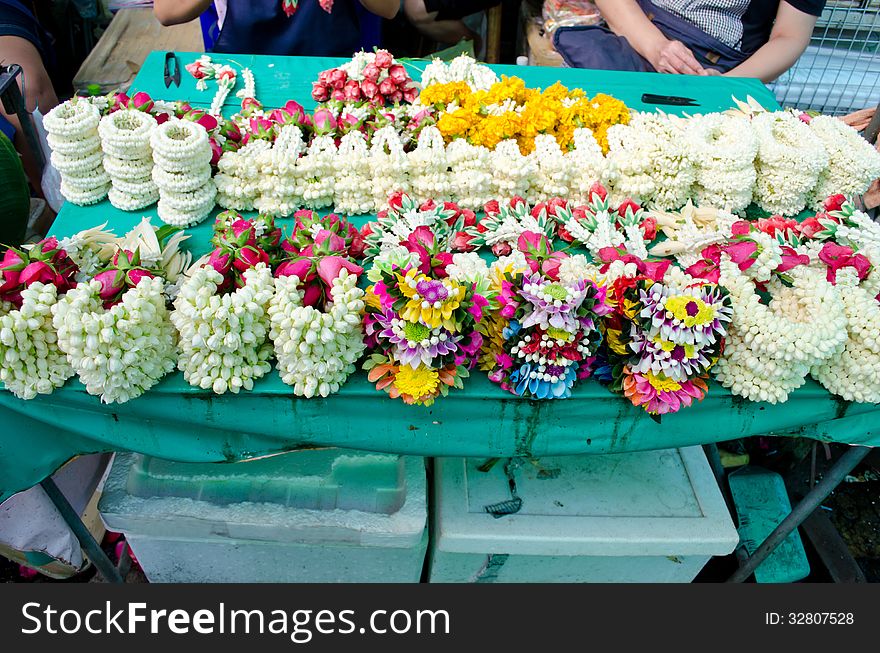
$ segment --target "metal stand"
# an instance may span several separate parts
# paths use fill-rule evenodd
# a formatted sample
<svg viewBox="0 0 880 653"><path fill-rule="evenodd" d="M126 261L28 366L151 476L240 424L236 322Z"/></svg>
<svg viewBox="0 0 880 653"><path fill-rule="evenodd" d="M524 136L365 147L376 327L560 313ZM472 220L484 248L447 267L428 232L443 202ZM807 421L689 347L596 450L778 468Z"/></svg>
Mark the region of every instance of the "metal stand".
<svg viewBox="0 0 880 653"><path fill-rule="evenodd" d="M119 571L94 538L51 477L47 477L40 484L49 498L59 511L64 520L76 536L88 558L95 566L106 582L121 585L124 581Z"/></svg>
<svg viewBox="0 0 880 653"><path fill-rule="evenodd" d="M853 446L836 462L820 482L793 508L791 512L727 581L733 583L745 582L757 568L793 530L803 523L843 480L871 451L870 447Z"/></svg>
<svg viewBox="0 0 880 653"><path fill-rule="evenodd" d="M46 163L31 116L27 111L24 100L18 85L15 80L22 72L22 68L17 63L7 66L0 66L0 98L4 111L9 114L16 114L21 124L22 132L41 170Z"/></svg>

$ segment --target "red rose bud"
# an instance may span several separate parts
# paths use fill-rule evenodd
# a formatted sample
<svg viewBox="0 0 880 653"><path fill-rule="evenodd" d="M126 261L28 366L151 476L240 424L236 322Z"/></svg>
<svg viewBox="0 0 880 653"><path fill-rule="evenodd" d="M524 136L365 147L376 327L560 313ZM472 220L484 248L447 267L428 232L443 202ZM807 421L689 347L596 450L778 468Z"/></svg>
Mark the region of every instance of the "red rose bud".
<svg viewBox="0 0 880 653"><path fill-rule="evenodd" d="M58 249L58 243L57 238L53 236L40 241L35 248L39 246L39 250L43 253L50 253Z"/></svg>
<svg viewBox="0 0 880 653"><path fill-rule="evenodd" d="M247 97L242 100L241 107L242 114L247 116L258 110L262 110L263 106L261 102L255 98Z"/></svg>
<svg viewBox="0 0 880 653"><path fill-rule="evenodd" d="M396 191L390 196L388 201L389 207L395 210L399 211L402 207L402 198L404 193L401 191Z"/></svg>
<svg viewBox="0 0 880 653"><path fill-rule="evenodd" d="M651 216L649 216L642 219L640 225L640 229L642 232L643 237L647 242L655 239L657 235L657 222L655 218Z"/></svg>
<svg viewBox="0 0 880 653"><path fill-rule="evenodd" d="M594 182L591 186L589 192L590 198L593 202L593 196L597 195L600 201L604 201L607 196L607 190L602 184L598 182Z"/></svg>
<svg viewBox="0 0 880 653"><path fill-rule="evenodd" d="M555 252L546 260L541 264L541 270L550 280L558 281L559 268L563 260L568 257L568 254L561 252Z"/></svg>
<svg viewBox="0 0 880 653"><path fill-rule="evenodd" d="M232 254L222 249L216 249L210 253L208 264L225 277L230 271L232 267Z"/></svg>
<svg viewBox="0 0 880 653"><path fill-rule="evenodd" d="M415 87L408 87L403 92L403 98L407 103L411 104L415 102L419 95L419 90Z"/></svg>
<svg viewBox="0 0 880 653"><path fill-rule="evenodd" d="M374 63L378 68L383 69L387 69L391 67L393 63L393 57L389 51L385 50L378 50L375 56Z"/></svg>
<svg viewBox="0 0 880 653"><path fill-rule="evenodd" d="M349 255L355 259L361 259L365 257L366 242L359 232L355 230L354 234L351 237L351 241L349 247Z"/></svg>
<svg viewBox="0 0 880 653"><path fill-rule="evenodd" d="M299 278L301 282L307 283L314 279L315 273L313 262L310 258L301 258L296 260L286 261L280 264L276 270L275 277L282 277L295 276Z"/></svg>
<svg viewBox="0 0 880 653"><path fill-rule="evenodd" d="M423 225L416 228L409 236L406 241L412 244L429 249L433 247L435 243L435 236L429 227Z"/></svg>
<svg viewBox="0 0 880 653"><path fill-rule="evenodd" d="M371 223L365 223L360 230L361 237L365 239L373 233ZM376 216L379 217L381 216Z"/></svg>
<svg viewBox="0 0 880 653"><path fill-rule="evenodd" d="M409 77L404 67L399 64L394 64L388 70L388 75L397 85L401 85L409 81Z"/></svg>
<svg viewBox="0 0 880 653"><path fill-rule="evenodd" d="M274 127L274 123L265 117L258 116L250 118L249 122L250 132L254 137L266 140L272 140L275 134Z"/></svg>
<svg viewBox="0 0 880 653"><path fill-rule="evenodd" d="M560 224L557 228L556 232L558 237L565 242L569 243L573 242L574 238L570 232L566 229L564 225Z"/></svg>
<svg viewBox="0 0 880 653"><path fill-rule="evenodd" d="M142 279L146 278L150 279L154 278L154 275L148 271L141 268L135 268L127 272L127 280L131 286L136 287Z"/></svg>
<svg viewBox="0 0 880 653"><path fill-rule="evenodd" d="M159 113L154 116L158 125L163 124L169 120L171 116L167 113Z"/></svg>
<svg viewBox="0 0 880 653"><path fill-rule="evenodd" d="M205 128L209 133L218 127L218 121L215 117L203 110L195 109L184 115L184 119L199 124Z"/></svg>
<svg viewBox="0 0 880 653"><path fill-rule="evenodd" d="M175 116L179 118L183 118L186 114L193 110L193 107L187 102L180 102L176 104L174 111Z"/></svg>
<svg viewBox="0 0 880 653"><path fill-rule="evenodd" d="M323 289L320 283L316 282L306 286L302 302L303 306L314 306L318 304L323 295Z"/></svg>
<svg viewBox="0 0 880 653"><path fill-rule="evenodd" d="M476 247L470 243L475 237L464 231L459 231L454 236L452 242L452 246L456 251L467 252L475 251Z"/></svg>
<svg viewBox="0 0 880 653"><path fill-rule="evenodd" d="M94 280L98 281L101 286L99 291L99 295L103 301L108 301L113 299L124 289L124 275L116 270L105 270L95 275Z"/></svg>
<svg viewBox="0 0 880 653"><path fill-rule="evenodd" d="M776 272L781 273L785 272L799 265L809 265L810 259L807 254L799 255L791 246L781 246L782 256L782 263L776 268Z"/></svg>
<svg viewBox="0 0 880 653"><path fill-rule="evenodd" d="M551 250L549 241L545 235L530 231L526 231L519 236L517 243L517 248L526 255L527 258L532 257L544 258L550 254Z"/></svg>
<svg viewBox="0 0 880 653"><path fill-rule="evenodd" d="M315 111L313 118L314 127L317 134L328 134L335 131L337 127L337 121L330 111L322 108Z"/></svg>
<svg viewBox="0 0 880 653"><path fill-rule="evenodd" d="M42 261L35 261L26 265L21 271L19 277L19 283L27 287L36 282L40 282L46 284L52 283L55 277L55 272L50 265Z"/></svg>
<svg viewBox="0 0 880 653"><path fill-rule="evenodd" d="M520 196L514 196L509 203L510 208L517 208L521 204L525 204L525 199Z"/></svg>
<svg viewBox="0 0 880 653"><path fill-rule="evenodd" d="M637 212L641 209L640 205L628 197L624 202L619 205L617 213L620 217L624 217L627 215L627 211L631 210L634 215Z"/></svg>
<svg viewBox="0 0 880 653"><path fill-rule="evenodd" d="M386 96L390 96L396 92L397 88L393 80L390 77L383 80L379 85L379 91L381 95Z"/></svg>
<svg viewBox="0 0 880 653"><path fill-rule="evenodd" d="M255 267L258 263L269 263L269 258L266 252L258 248L251 246L246 246L237 252L233 265L238 271L243 272L248 269Z"/></svg>
<svg viewBox="0 0 880 653"><path fill-rule="evenodd" d="M339 256L326 256L319 259L317 266L317 272L322 281L328 286L332 285L332 281L338 277L341 270L345 269L350 273L356 276L363 272L363 268L344 258Z"/></svg>
<svg viewBox="0 0 880 653"><path fill-rule="evenodd" d="M728 254L733 262L737 264L742 272L753 265L757 257L757 242L750 240L744 240L738 242L732 243L723 247L723 251Z"/></svg>
<svg viewBox="0 0 880 653"><path fill-rule="evenodd" d="M337 90L342 90L348 80L347 73L339 68L336 68L331 71L328 76L328 82L330 86Z"/></svg>
<svg viewBox="0 0 880 653"><path fill-rule="evenodd" d="M501 241L494 244L491 248L491 250L495 256L504 256L509 255L512 251L512 247L506 242Z"/></svg>
<svg viewBox="0 0 880 653"><path fill-rule="evenodd" d="M313 83L312 94L313 99L318 102L325 102L330 99L331 87L326 83L319 81Z"/></svg>
<svg viewBox="0 0 880 653"><path fill-rule="evenodd" d="M202 61L197 60L186 65L185 64L185 69L190 73L193 78L197 79L202 79L206 77L206 70Z"/></svg>
<svg viewBox="0 0 880 653"><path fill-rule="evenodd" d="M131 264L134 257L133 253L129 250L124 250L118 249L114 254L111 260L113 265L118 267L120 264L120 257L124 264Z"/></svg>
<svg viewBox="0 0 880 653"><path fill-rule="evenodd" d="M137 92L131 99L128 104L129 108L149 113L151 112L155 104L150 95L144 92Z"/></svg>
<svg viewBox="0 0 880 653"><path fill-rule="evenodd" d="M500 209L498 201L493 199L486 203L484 207L484 212L488 217L494 216L500 213Z"/></svg>
<svg viewBox="0 0 880 653"><path fill-rule="evenodd" d="M846 197L842 194L836 194L831 196L830 196L824 201L823 206L826 211L837 211L841 210L842 206L846 201Z"/></svg>
<svg viewBox="0 0 880 653"><path fill-rule="evenodd" d="M463 221L464 226L469 227L475 226L477 221L475 212L469 209L463 209L461 212L461 216L464 220Z"/></svg>
<svg viewBox="0 0 880 653"><path fill-rule="evenodd" d="M128 107L130 100L129 96L124 93L116 93L113 99L113 111L120 110Z"/></svg>
<svg viewBox="0 0 880 653"><path fill-rule="evenodd" d="M389 95L387 99L393 103L399 103L403 101L403 95L402 91L398 90L393 93Z"/></svg>
<svg viewBox="0 0 880 653"><path fill-rule="evenodd" d="M3 259L0 263L0 293L7 293L20 284L20 274L27 264L18 253L11 249L7 249Z"/></svg>
<svg viewBox="0 0 880 653"><path fill-rule="evenodd" d="M435 277L442 278L449 277L446 269L448 265L452 264L453 260L453 254L450 252L440 252L431 258L432 267L431 271Z"/></svg>
<svg viewBox="0 0 880 653"><path fill-rule="evenodd" d="M366 80L361 83L361 90L365 98L372 99L376 97L379 93L379 87L374 81Z"/></svg>
<svg viewBox="0 0 880 653"><path fill-rule="evenodd" d="M377 81L380 74L380 70L378 66L374 63L369 63L364 69L362 73L364 80L375 83Z"/></svg>
<svg viewBox="0 0 880 653"><path fill-rule="evenodd" d="M803 237L808 238L813 238L815 234L824 230L825 228L819 221L817 217L813 216L806 219L800 224L798 230Z"/></svg>
<svg viewBox="0 0 880 653"><path fill-rule="evenodd" d="M687 274L695 278L701 278L713 283L718 283L720 279L720 269L717 264L705 259L701 260L685 269Z"/></svg>

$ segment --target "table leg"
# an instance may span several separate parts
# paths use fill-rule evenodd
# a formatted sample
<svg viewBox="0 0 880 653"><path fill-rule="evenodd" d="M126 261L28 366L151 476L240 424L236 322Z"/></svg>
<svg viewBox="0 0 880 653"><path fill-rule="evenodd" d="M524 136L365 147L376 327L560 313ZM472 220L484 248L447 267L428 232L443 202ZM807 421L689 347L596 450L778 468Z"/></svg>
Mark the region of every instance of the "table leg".
<svg viewBox="0 0 880 653"><path fill-rule="evenodd" d="M791 512L726 582L743 582L751 576L757 568L793 530L803 523L844 479L871 451L871 447L853 446L836 462L820 482L793 508Z"/></svg>
<svg viewBox="0 0 880 653"><path fill-rule="evenodd" d="M107 582L121 585L124 581L119 571L97 542L51 477L47 477L40 484L49 498L56 507L64 520L74 533L88 558Z"/></svg>

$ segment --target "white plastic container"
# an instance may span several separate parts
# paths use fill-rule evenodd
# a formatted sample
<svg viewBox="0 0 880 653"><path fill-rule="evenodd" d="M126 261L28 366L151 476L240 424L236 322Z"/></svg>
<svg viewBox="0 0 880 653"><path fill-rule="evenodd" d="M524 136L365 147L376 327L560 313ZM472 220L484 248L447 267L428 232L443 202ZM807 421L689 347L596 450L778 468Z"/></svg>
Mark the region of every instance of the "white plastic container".
<svg viewBox="0 0 880 653"><path fill-rule="evenodd" d="M515 493L523 501L519 512L495 518L484 507L511 499L510 484L501 461L488 472L479 472L480 459L436 459L434 531L431 547L430 582L690 582L712 556L731 553L738 542L737 533L702 449L689 448L622 454L555 457L523 463L513 471Z"/></svg>
<svg viewBox="0 0 880 653"><path fill-rule="evenodd" d="M255 461L231 464L196 464L176 463L130 454L117 454L99 507L107 529L123 532L150 582L419 582L427 548L425 459L326 449L297 452Z"/></svg>

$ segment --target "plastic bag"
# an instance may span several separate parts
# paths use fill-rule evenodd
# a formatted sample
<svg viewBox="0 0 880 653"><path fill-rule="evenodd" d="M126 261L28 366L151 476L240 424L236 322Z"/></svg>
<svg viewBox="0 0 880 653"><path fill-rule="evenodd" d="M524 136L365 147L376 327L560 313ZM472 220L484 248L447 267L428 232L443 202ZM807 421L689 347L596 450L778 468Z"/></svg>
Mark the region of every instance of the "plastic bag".
<svg viewBox="0 0 880 653"><path fill-rule="evenodd" d="M559 27L594 25L601 21L601 15L596 5L588 0L544 0L543 8L544 28L545 33L549 36Z"/></svg>
<svg viewBox="0 0 880 653"><path fill-rule="evenodd" d="M65 200L60 190L61 178L59 173L52 164L50 160L51 149L48 145L41 112L37 108L32 115L33 120L46 163L43 170L41 181L41 188L48 204L56 214L59 212Z"/></svg>

